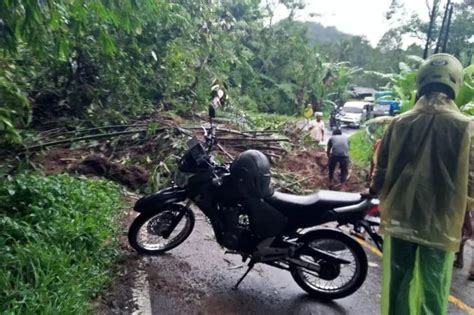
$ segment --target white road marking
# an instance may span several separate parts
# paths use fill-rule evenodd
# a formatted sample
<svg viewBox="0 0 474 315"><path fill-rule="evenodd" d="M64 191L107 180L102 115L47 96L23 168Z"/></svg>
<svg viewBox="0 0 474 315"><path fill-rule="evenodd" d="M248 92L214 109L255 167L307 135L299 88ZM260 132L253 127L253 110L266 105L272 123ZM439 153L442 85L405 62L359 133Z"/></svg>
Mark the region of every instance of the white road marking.
<svg viewBox="0 0 474 315"><path fill-rule="evenodd" d="M131 315L150 315L152 314L150 293L149 284L147 275L145 267L142 259L139 263L139 265L136 271L135 285L132 288L132 296L137 308Z"/></svg>

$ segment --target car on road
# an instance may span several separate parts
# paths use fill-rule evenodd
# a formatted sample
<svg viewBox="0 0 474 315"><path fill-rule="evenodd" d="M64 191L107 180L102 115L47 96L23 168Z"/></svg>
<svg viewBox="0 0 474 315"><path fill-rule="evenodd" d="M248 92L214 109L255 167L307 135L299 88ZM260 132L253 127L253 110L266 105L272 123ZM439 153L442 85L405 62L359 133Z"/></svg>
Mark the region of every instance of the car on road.
<svg viewBox="0 0 474 315"><path fill-rule="evenodd" d="M363 101L347 101L343 106L337 118L341 125L353 126L359 128L364 122L370 118L371 113L373 109L373 105L371 102Z"/></svg>
<svg viewBox="0 0 474 315"><path fill-rule="evenodd" d="M373 117L386 116L393 116L400 112L400 102L395 100L377 100L374 106L374 110L372 114Z"/></svg>

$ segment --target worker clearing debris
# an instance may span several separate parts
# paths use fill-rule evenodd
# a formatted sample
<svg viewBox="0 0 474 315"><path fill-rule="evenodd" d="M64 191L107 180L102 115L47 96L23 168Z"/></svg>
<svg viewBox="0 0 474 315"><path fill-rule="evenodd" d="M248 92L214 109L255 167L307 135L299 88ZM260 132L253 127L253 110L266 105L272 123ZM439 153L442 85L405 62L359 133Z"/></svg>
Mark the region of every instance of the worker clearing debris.
<svg viewBox="0 0 474 315"><path fill-rule="evenodd" d="M347 136L343 135L341 129L335 129L332 134L331 138L328 140L327 151L328 160L329 178L329 186L332 187L334 174L337 165L339 165L340 171L340 183L343 185L348 178L349 174L348 167L349 169L349 140Z"/></svg>
<svg viewBox="0 0 474 315"><path fill-rule="evenodd" d="M474 195L474 145L472 121L461 113L454 102L463 81L463 68L460 62L452 56L444 53L434 55L423 62L418 71L416 80L418 99L414 109L396 117L387 129L380 145L378 157L370 192L380 196L381 230L384 234L382 314L447 314L449 289L451 285L454 256L461 243L461 232L466 210L471 212Z"/></svg>

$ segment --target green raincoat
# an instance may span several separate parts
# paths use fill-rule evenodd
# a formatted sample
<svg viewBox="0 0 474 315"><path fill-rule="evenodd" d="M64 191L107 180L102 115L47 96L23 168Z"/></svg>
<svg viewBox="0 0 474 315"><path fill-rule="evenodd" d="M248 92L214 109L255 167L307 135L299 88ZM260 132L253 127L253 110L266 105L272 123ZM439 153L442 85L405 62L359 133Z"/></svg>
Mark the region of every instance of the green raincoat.
<svg viewBox="0 0 474 315"><path fill-rule="evenodd" d="M458 250L461 238L461 229L465 212L471 210L474 193L474 134L471 120L460 113L454 102L442 93L433 93L420 99L413 110L399 116L391 123L384 136L379 151L376 169L371 189L380 193L381 229L385 234L383 264L382 315L442 314L446 314L454 256L454 252Z"/></svg>
<svg viewBox="0 0 474 315"><path fill-rule="evenodd" d="M408 241L448 251L457 251L461 240L461 229L466 209L471 210L474 193L474 154L470 154L474 145L471 119L460 113L454 102L442 93L434 93L420 99L412 110L395 118L386 131L379 152L378 160L371 189L380 193L381 228L385 234Z"/></svg>

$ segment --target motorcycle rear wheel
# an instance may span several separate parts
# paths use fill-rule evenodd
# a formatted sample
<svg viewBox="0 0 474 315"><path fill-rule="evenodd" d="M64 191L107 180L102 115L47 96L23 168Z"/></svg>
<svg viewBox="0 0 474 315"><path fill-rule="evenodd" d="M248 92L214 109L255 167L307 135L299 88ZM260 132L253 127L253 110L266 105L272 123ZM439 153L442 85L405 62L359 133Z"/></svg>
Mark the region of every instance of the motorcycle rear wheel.
<svg viewBox="0 0 474 315"><path fill-rule="evenodd" d="M129 228L128 237L129 243L133 249L142 254L151 255L158 255L168 251L176 247L186 240L192 232L195 222L195 218L193 213L190 209L178 204L171 204L162 209L158 212L149 212L140 214L134 221ZM167 238L163 235L169 227L173 218L183 212L186 212Z"/></svg>
<svg viewBox="0 0 474 315"><path fill-rule="evenodd" d="M296 283L312 297L323 300L330 300L343 298L352 294L362 285L365 280L367 275L368 265L367 257L363 249L357 241L343 233L335 230L325 229L310 232L300 238L298 242L324 251L341 259L350 261L350 264L343 264L335 265L318 258L305 255L301 255L294 258L319 265L322 270L318 273L296 266L291 266L291 273Z"/></svg>

